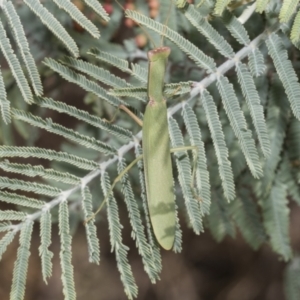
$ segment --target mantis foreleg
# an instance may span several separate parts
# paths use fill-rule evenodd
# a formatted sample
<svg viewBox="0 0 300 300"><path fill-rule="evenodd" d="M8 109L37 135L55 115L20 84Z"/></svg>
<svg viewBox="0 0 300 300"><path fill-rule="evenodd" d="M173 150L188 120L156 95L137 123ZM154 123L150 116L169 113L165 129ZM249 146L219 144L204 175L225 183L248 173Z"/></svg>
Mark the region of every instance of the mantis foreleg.
<svg viewBox="0 0 300 300"><path fill-rule="evenodd" d="M115 178L112 184L103 201L97 210L94 214L84 221L84 224L86 224L96 216L102 209L106 203L106 202L108 198L111 194L115 186L122 178L139 160L143 159L143 155L141 155L137 157ZM197 150L197 146L181 146L183 147L178 147L170 149L170 153L174 153L183 151L188 150ZM194 195L194 189L193 185L194 179L195 178L192 178L191 187ZM192 176L194 177L195 171L194 173L194 169L196 165L196 159L195 159ZM194 198L198 199L198 196Z"/></svg>

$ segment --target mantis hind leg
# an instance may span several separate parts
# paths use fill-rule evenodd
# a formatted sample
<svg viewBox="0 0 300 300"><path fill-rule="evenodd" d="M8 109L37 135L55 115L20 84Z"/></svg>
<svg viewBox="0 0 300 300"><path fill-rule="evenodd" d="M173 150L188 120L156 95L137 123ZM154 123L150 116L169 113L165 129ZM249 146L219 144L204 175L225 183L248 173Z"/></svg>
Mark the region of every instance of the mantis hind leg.
<svg viewBox="0 0 300 300"><path fill-rule="evenodd" d="M196 191L195 190L194 184L196 175L196 169L198 157L198 150L197 146L180 146L182 147L178 147L170 149L170 153L174 153L187 150L196 150L196 155L193 161L192 176L191 185L190 185L192 193L194 198L201 202L202 202L202 198L198 196Z"/></svg>
<svg viewBox="0 0 300 300"><path fill-rule="evenodd" d="M137 157L115 178L110 188L101 204L97 210L94 214L84 221L84 224L86 224L94 218L102 209L106 203L113 190L113 189L115 186L121 179L136 163L143 158L143 155L141 155Z"/></svg>

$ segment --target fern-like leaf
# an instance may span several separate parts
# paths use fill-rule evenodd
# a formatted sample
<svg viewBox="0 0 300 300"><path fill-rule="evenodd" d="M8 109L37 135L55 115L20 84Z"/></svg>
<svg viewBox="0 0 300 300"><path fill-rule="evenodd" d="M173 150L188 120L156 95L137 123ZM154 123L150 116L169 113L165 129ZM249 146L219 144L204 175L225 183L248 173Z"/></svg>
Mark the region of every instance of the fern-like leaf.
<svg viewBox="0 0 300 300"><path fill-rule="evenodd" d="M246 242L256 250L266 241L266 236L263 225L260 218L257 205L254 201L249 190L240 186L238 194L238 198L232 203L232 209L233 217L239 228Z"/></svg>
<svg viewBox="0 0 300 300"><path fill-rule="evenodd" d="M263 210L264 225L268 234L271 239L271 244L274 251L280 254L285 261L289 260L292 256L290 241L289 230L289 209L287 205L286 192L286 187L277 181L273 186L269 197L260 201L260 204Z"/></svg>
<svg viewBox="0 0 300 300"><path fill-rule="evenodd" d="M299 2L298 0L284 0L280 10L279 19L281 23L287 23L290 19L291 17L296 11L297 6Z"/></svg>
<svg viewBox="0 0 300 300"><path fill-rule="evenodd" d="M251 116L253 123L257 133L258 137L263 153L266 157L270 155L271 151L270 148L270 144L265 120L264 115L263 107L260 103L259 95L256 89L254 81L250 73L245 65L241 63L237 63L236 68L237 73L239 82L241 86L243 94L246 100Z"/></svg>
<svg viewBox="0 0 300 300"><path fill-rule="evenodd" d="M230 84L227 78L223 76L220 76L217 85L223 101L224 106L233 130L239 141L247 162L252 174L256 178L262 177L262 171L260 162L256 147L253 139L251 135L251 131L247 127L246 121L242 112L237 98L234 90L232 84Z"/></svg>
<svg viewBox="0 0 300 300"><path fill-rule="evenodd" d="M13 117L18 120L26 122L36 127L42 128L48 131L62 136L67 139L71 140L79 144L103 153L107 155L114 154L116 153L116 149L109 145L95 139L96 138L85 136L87 135L80 134L71 129L65 127L54 122L50 119L43 119L39 117L35 116L30 113L25 112L21 110L13 109Z"/></svg>
<svg viewBox="0 0 300 300"><path fill-rule="evenodd" d="M12 230L10 230L1 238L0 243L0 262L2 259L2 257L6 250L9 245L10 244L11 244L17 232L18 231Z"/></svg>
<svg viewBox="0 0 300 300"><path fill-rule="evenodd" d="M26 213L17 211L9 210L4 210L6 211L0 210L0 221L22 221L26 219L27 215Z"/></svg>
<svg viewBox="0 0 300 300"><path fill-rule="evenodd" d="M63 182L68 184L72 184L74 185L79 183L80 182L80 178L74 175L67 172L63 172L57 171L53 169L45 169L42 165L34 166L27 164L28 165L22 164L11 163L7 160L2 160L4 161L0 161L0 168L6 171L7 172L12 172L25 175L31 177L40 176L47 179L54 180L58 182Z"/></svg>
<svg viewBox="0 0 300 300"><path fill-rule="evenodd" d="M121 179L122 187L122 191L126 204L132 228L132 236L136 241L136 245L142 258L144 268L150 279L152 283L155 283L157 279L159 279L156 268L152 259L150 248L149 244L147 243L144 231L144 227L141 220L139 209L135 200L131 185L129 179L127 172ZM120 159L118 165L118 171L119 175L126 167L126 164L124 159Z"/></svg>
<svg viewBox="0 0 300 300"><path fill-rule="evenodd" d="M191 107L187 103L183 108L182 112L184 121L191 141L191 145L196 146L198 151L193 151L193 157L196 162L196 182L198 191L202 202L200 202L201 210L203 214L208 214L210 206L210 200L211 196L210 191L209 174L207 169L205 149L201 137L201 132L197 120L196 116Z"/></svg>
<svg viewBox="0 0 300 300"><path fill-rule="evenodd" d="M65 56L61 62L66 65L86 74L94 78L95 79L100 81L109 86L116 87L124 87L128 86L127 82L123 79L112 74L108 71L102 68L90 63L84 61L79 59L73 59L75 58Z"/></svg>
<svg viewBox="0 0 300 300"><path fill-rule="evenodd" d="M300 38L300 11L298 11L298 12L294 20L294 21L291 32L290 37L293 44L297 46L299 44Z"/></svg>
<svg viewBox="0 0 300 300"><path fill-rule="evenodd" d="M225 197L229 200L233 200L235 197L235 187L233 178L233 174L230 161L228 159L228 150L225 141L221 123L219 117L216 106L211 96L208 91L204 90L201 95L201 99L205 112L209 128L212 138L216 154L219 167L219 172Z"/></svg>
<svg viewBox="0 0 300 300"><path fill-rule="evenodd" d="M194 7L194 5L186 5L184 10L184 14L189 21L196 27L199 32L203 34L212 45L223 55L228 58L233 58L234 56L234 52L231 46L212 26L207 20L207 19L202 16L201 15Z"/></svg>
<svg viewBox="0 0 300 300"><path fill-rule="evenodd" d="M12 229L12 225L11 222L1 222L0 225L0 232L4 232L9 231ZM1 245L1 241L0 243ZM1 257L0 259L1 261Z"/></svg>
<svg viewBox="0 0 300 300"><path fill-rule="evenodd" d="M70 82L72 82L80 86L85 90L92 93L108 102L112 105L116 107L117 107L121 104L125 105L126 107L126 103L119 99L113 96L107 94L106 90L98 85L94 82L88 79L84 76L80 74L75 73L74 71L67 67L50 58L46 58L43 63L53 70L60 74L63 78Z"/></svg>
<svg viewBox="0 0 300 300"><path fill-rule="evenodd" d="M24 3L28 5L28 6L40 19L43 24L60 40L75 57L79 56L79 50L75 42L72 38L64 28L54 16L41 4L39 0L24 0Z"/></svg>
<svg viewBox="0 0 300 300"><path fill-rule="evenodd" d="M175 236L174 243L172 249L175 253L180 253L182 250L182 231L180 227L179 219L178 214L178 207L175 203ZM175 194L175 188L174 190L174 196Z"/></svg>
<svg viewBox="0 0 300 300"><path fill-rule="evenodd" d="M257 0L256 3L256 11L260 13L264 13L263 12L266 8L268 4L269 0Z"/></svg>
<svg viewBox="0 0 300 300"><path fill-rule="evenodd" d="M257 77L261 75L265 72L266 68L265 64L264 63L264 57L260 50L258 48L254 48L248 55L249 63L250 70L253 76Z"/></svg>
<svg viewBox="0 0 300 300"><path fill-rule="evenodd" d="M219 191L214 192L215 196L213 199L211 206L210 213L208 216L208 224L211 232L214 238L219 242L223 240L226 235L228 235L234 238L236 233L235 227L230 215L229 209L227 207L228 203L226 202L224 198Z"/></svg>
<svg viewBox="0 0 300 300"><path fill-rule="evenodd" d="M89 170L93 170L99 167L99 166L96 162L86 159L64 152L59 152L52 150L45 149L37 147L24 147L4 146L0 146L0 157L26 157L24 158L33 157L42 158L44 159L62 161L76 166L83 169Z"/></svg>
<svg viewBox="0 0 300 300"><path fill-rule="evenodd" d="M31 103L33 99L33 96L27 80L25 76L20 63L16 55L15 55L10 42L6 34L5 30L1 21L0 22L0 47L3 54L5 58L9 65L11 71L16 81L19 88L24 99L27 103Z"/></svg>
<svg viewBox="0 0 300 300"><path fill-rule="evenodd" d="M97 231L96 227L94 223L94 219L91 219L85 226L88 246L89 256L89 261L94 263L99 264L100 260L100 252L99 241L97 235ZM82 196L82 207L84 214L84 218L86 219L90 218L93 214L92 196L87 186L82 186L81 192Z"/></svg>
<svg viewBox="0 0 300 300"><path fill-rule="evenodd" d="M57 196L61 191L61 190L55 187L50 186L50 185L41 184L34 182L25 181L16 179L12 179L5 177L0 177L0 189L4 189L5 188L13 190L20 190L29 192L33 192L39 194L50 196Z"/></svg>
<svg viewBox="0 0 300 300"><path fill-rule="evenodd" d="M132 133L128 130L119 126L111 124L94 115L92 115L85 111L77 109L76 107L68 105L64 103L59 101L55 101L50 98L46 98L36 97L35 100L40 106L55 110L62 113L65 113L76 118L94 126L103 130L107 131L112 134L122 138L128 141L132 138Z"/></svg>
<svg viewBox="0 0 300 300"><path fill-rule="evenodd" d="M280 38L276 33L272 33L266 42L269 52L273 60L275 67L280 78L282 82L291 105L293 112L296 118L300 120L300 101L299 103L300 95L300 85L296 74L293 68L292 63L288 58L287 50L284 47Z"/></svg>
<svg viewBox="0 0 300 300"><path fill-rule="evenodd" d="M289 111L288 102L281 83L278 78L274 78L270 92L269 96L267 121L268 131L270 136L271 144L271 155L264 162L263 170L264 172L264 177L259 181L258 186L259 186L258 197L267 197L270 192L272 188L273 182L275 175L276 170L281 159L281 155L282 147L284 142L288 121Z"/></svg>
<svg viewBox="0 0 300 300"><path fill-rule="evenodd" d="M116 201L114 197L110 194L107 200L107 214L109 226L110 239L112 250L115 251L118 269L120 273L125 292L128 298L132 299L137 296L137 292L138 290L132 274L131 266L129 265L127 255L128 249L122 242L121 230L122 226L120 223L118 209ZM104 195L106 196L111 187L108 177L107 173L103 173L101 177L101 184Z"/></svg>
<svg viewBox="0 0 300 300"><path fill-rule="evenodd" d="M194 197L191 185L192 180L191 173L191 167L188 156L187 151L179 151L174 153L176 160L176 165L177 165L179 181L182 189L186 207L190 222L193 229L196 234L200 234L201 231L203 231L202 219L201 215L202 215L199 203ZM176 148L184 146L183 138L181 133L177 122L170 116L168 120L169 126L169 130L172 148Z"/></svg>
<svg viewBox="0 0 300 300"><path fill-rule="evenodd" d="M42 213L40 220L40 235L41 243L39 247L39 254L41 258L41 263L43 279L45 283L47 283L47 279L51 277L52 273L52 262L53 254L49 249L50 244L51 246L51 214L48 210L44 210Z"/></svg>
<svg viewBox="0 0 300 300"><path fill-rule="evenodd" d="M248 33L243 25L232 13L227 10L224 10L222 17L222 21L223 21L226 27L234 38L242 45L246 45L250 44L250 39Z"/></svg>
<svg viewBox="0 0 300 300"><path fill-rule="evenodd" d="M131 65L132 69L129 68L129 64L128 61L119 58L109 53L93 48L87 53L91 55L92 55L99 60L107 63L119 69L124 72L129 74L133 76L141 82L143 83L147 83L147 77L148 73L147 69L144 68L136 64Z"/></svg>
<svg viewBox="0 0 300 300"><path fill-rule="evenodd" d="M214 14L219 15L219 16L222 15L223 11L225 10L228 5L232 0L217 0L215 5Z"/></svg>
<svg viewBox="0 0 300 300"><path fill-rule="evenodd" d="M164 36L170 40L174 43L185 53L199 66L205 68L209 73L213 72L216 68L215 61L214 63L213 59L204 54L202 51L180 35L176 32L161 24L135 11L129 10L125 10L126 16L127 16L135 21L140 24L145 26L150 29Z"/></svg>
<svg viewBox="0 0 300 300"><path fill-rule="evenodd" d="M33 57L30 52L29 45L26 38L22 23L11 1L5 1L2 7L5 15L9 22L9 24L12 30L21 55L24 62L30 78L36 95L41 95L43 92L43 88L39 73Z"/></svg>
<svg viewBox="0 0 300 300"><path fill-rule="evenodd" d="M109 17L107 13L99 1L95 0L84 0L85 3L90 7L100 16L107 22L109 21Z"/></svg>
<svg viewBox="0 0 300 300"><path fill-rule="evenodd" d="M2 119L5 124L9 124L11 121L11 113L10 102L8 101L4 83L2 74L0 69L0 111Z"/></svg>
<svg viewBox="0 0 300 300"><path fill-rule="evenodd" d="M281 183L285 184L287 187L287 192L289 196L291 196L294 201L299 205L300 205L300 194L299 185L298 180L299 182L298 176L298 172L295 172L294 168L292 166L287 153L286 152L280 164L280 167L277 173Z"/></svg>
<svg viewBox="0 0 300 300"><path fill-rule="evenodd" d="M63 286L63 293L66 300L75 300L76 298L73 269L72 260L72 237L70 233L69 218L68 202L65 200L60 203L59 208L59 233L61 245L60 256L60 261L62 273L61 277Z"/></svg>
<svg viewBox="0 0 300 300"><path fill-rule="evenodd" d="M95 38L99 38L100 34L98 28L89 20L82 13L70 0L53 0L57 5L58 6L67 12L72 18L75 21Z"/></svg>
<svg viewBox="0 0 300 300"><path fill-rule="evenodd" d="M30 249L31 239L33 227L33 221L27 220L22 227L20 235L20 240L19 238L20 243L17 254L17 259L14 266L12 286L11 289L10 300L23 300L25 293L25 287L27 275L28 262L30 254Z"/></svg>
<svg viewBox="0 0 300 300"><path fill-rule="evenodd" d="M13 193L2 191L0 191L0 200L4 202L22 206L34 208L39 209L41 209L45 203L42 201L32 198L30 198L26 196L20 195Z"/></svg>

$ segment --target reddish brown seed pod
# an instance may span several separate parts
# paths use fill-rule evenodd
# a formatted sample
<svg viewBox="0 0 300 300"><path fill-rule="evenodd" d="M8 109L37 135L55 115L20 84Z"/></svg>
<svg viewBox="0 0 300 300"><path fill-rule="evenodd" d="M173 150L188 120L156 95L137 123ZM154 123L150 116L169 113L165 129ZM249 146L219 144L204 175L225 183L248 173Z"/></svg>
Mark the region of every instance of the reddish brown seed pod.
<svg viewBox="0 0 300 300"><path fill-rule="evenodd" d="M136 25L135 24L135 23L132 19L126 18L124 22L126 27L131 28Z"/></svg>
<svg viewBox="0 0 300 300"><path fill-rule="evenodd" d="M103 5L104 10L108 13L107 14L111 15L113 12L113 5L109 3L106 3L104 4Z"/></svg>
<svg viewBox="0 0 300 300"><path fill-rule="evenodd" d="M137 47L142 48L146 46L147 42L147 38L145 34L138 34L135 38L135 40Z"/></svg>

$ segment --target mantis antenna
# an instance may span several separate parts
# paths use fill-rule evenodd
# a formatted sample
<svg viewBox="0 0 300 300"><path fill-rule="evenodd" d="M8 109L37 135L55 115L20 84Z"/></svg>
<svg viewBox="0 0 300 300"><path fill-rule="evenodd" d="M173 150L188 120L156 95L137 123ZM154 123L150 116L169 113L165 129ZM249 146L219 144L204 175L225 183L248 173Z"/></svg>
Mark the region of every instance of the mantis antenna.
<svg viewBox="0 0 300 300"><path fill-rule="evenodd" d="M172 6L173 5L172 0L170 2L170 4L168 10L168 12L166 20L164 24L164 31L161 36L161 47L163 47L163 42L165 31L167 27L166 27L168 23L170 17Z"/></svg>

